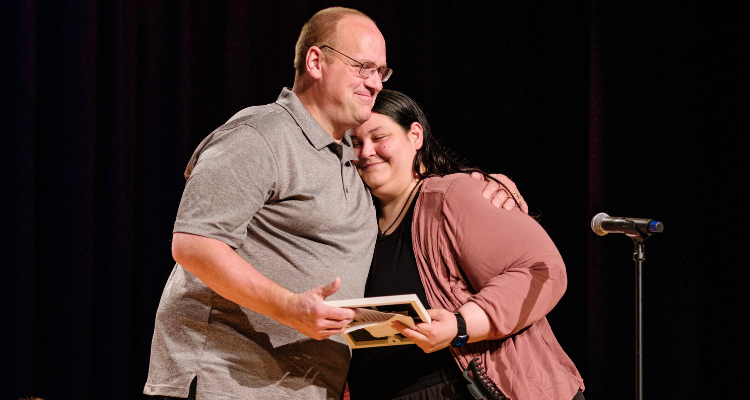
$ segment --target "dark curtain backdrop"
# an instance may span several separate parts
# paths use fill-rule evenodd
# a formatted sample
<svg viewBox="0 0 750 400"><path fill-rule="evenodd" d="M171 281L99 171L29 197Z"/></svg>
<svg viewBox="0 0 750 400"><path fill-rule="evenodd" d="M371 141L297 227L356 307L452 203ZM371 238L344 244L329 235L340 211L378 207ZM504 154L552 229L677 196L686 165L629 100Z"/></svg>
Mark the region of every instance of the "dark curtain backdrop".
<svg viewBox="0 0 750 400"><path fill-rule="evenodd" d="M644 283L644 380L647 399L725 398L744 379L732 365L744 365L740 349L747 336L735 333L747 307L740 271L748 265L748 250L737 221L747 214L737 203L748 178L742 140L748 130L734 121L747 112L741 73L746 76L746 24L738 11L717 5L691 6L689 2L426 2L385 0L377 2L342 2L374 17L387 40L389 65L396 71L386 86L406 92L420 102L446 145L474 165L512 177L566 259L569 281L567 293L548 317L556 335L585 378L587 399L633 399L635 382L635 274L631 240L622 235L594 236L588 224L597 212L663 220L666 230L647 241ZM302 24L318 9L337 4L325 1L25 1L1 1L0 10L2 225L0 292L5 313L0 331L0 399L33 395L48 399L140 399L146 377L155 310L173 263L170 253L171 228L184 184L182 173L191 153L202 138L243 107L273 102L283 87L293 85L293 47Z"/></svg>

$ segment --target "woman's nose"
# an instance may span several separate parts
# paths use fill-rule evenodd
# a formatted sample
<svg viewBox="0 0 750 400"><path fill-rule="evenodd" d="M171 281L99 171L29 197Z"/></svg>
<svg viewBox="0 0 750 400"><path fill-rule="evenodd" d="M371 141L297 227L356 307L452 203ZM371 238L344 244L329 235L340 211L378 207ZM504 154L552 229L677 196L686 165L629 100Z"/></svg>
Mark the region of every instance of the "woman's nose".
<svg viewBox="0 0 750 400"><path fill-rule="evenodd" d="M374 151L374 147L371 141L367 140L363 141L360 148L360 152L359 157L361 158L365 158L371 156L375 153Z"/></svg>

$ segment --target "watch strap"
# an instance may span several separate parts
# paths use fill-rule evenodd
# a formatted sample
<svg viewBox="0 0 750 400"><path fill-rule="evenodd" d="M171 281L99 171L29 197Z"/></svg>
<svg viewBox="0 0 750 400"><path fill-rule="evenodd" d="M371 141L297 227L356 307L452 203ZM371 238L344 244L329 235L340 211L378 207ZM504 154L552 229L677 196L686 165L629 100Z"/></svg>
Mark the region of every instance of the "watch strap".
<svg viewBox="0 0 750 400"><path fill-rule="evenodd" d="M459 313L454 313L457 323L457 334L451 344L452 347L461 347L465 345L468 341L469 337L466 330L466 323L464 317Z"/></svg>

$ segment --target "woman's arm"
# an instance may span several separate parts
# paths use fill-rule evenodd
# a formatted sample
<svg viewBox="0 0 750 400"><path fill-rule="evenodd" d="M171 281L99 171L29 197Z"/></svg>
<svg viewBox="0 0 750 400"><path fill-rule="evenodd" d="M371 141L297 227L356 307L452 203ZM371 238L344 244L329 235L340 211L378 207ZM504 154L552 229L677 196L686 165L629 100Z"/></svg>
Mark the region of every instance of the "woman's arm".
<svg viewBox="0 0 750 400"><path fill-rule="evenodd" d="M470 342L488 339L499 339L513 334L541 319L555 306L564 293L567 283L564 263L554 244L541 226L534 220L517 210L511 211L500 210L480 197L471 195L484 183L465 177L459 177L450 181L450 186L444 192L440 190L431 194L427 215L440 215L422 228L430 234L420 243L428 243L429 249L424 249L433 270L432 276L451 281L432 284L450 298L452 303L463 303L459 310L466 322ZM433 324L420 324L416 331L397 324L399 330L426 351L434 351L449 346L457 332L455 315L445 310L428 310L433 320ZM432 237L438 230L437 237Z"/></svg>
<svg viewBox="0 0 750 400"><path fill-rule="evenodd" d="M429 309L428 313L432 319L432 323L417 323L417 329L412 329L397 321L392 322L392 327L410 339L423 350L428 353L440 350L451 345L457 334L457 321L454 313L443 309ZM490 320L486 313L476 304L470 301L457 310L465 320L469 343L485 340L490 332Z"/></svg>
<svg viewBox="0 0 750 400"><path fill-rule="evenodd" d="M498 339L515 333L544 317L558 302L566 289L567 281L564 263L555 245L541 226L531 218L516 210L510 212L497 209L482 199L473 199L468 194L478 183L472 179L458 178L444 194L442 210L445 242L441 249L444 257L452 257L466 280L470 291L474 293L467 301L474 303L485 312L490 321L489 339Z"/></svg>

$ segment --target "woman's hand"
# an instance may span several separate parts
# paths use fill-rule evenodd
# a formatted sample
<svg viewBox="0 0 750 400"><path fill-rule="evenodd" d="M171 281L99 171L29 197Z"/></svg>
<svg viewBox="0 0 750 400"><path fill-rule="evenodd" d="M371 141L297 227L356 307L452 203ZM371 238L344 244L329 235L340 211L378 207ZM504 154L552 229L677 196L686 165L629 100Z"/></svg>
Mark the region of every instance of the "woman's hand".
<svg viewBox="0 0 750 400"><path fill-rule="evenodd" d="M427 353L435 352L451 345L458 332L457 322L455 314L444 309L428 309L428 313L432 319L432 323L416 323L416 329L412 329L396 321L392 322L392 327L411 340ZM490 320L487 314L475 302L467 302L457 310L464 318L469 338L468 342L471 343L487 339L490 329Z"/></svg>
<svg viewBox="0 0 750 400"><path fill-rule="evenodd" d="M432 319L432 323L420 323L416 324L416 330L408 327L396 321L392 322L392 327L397 330L416 344L426 353L431 353L450 346L457 333L457 323L455 315L453 313L443 309L431 309L426 310Z"/></svg>

